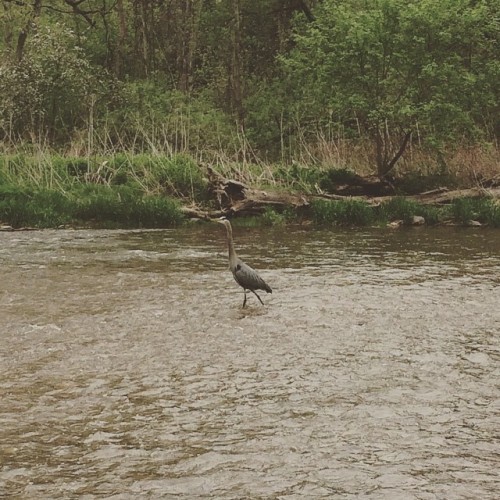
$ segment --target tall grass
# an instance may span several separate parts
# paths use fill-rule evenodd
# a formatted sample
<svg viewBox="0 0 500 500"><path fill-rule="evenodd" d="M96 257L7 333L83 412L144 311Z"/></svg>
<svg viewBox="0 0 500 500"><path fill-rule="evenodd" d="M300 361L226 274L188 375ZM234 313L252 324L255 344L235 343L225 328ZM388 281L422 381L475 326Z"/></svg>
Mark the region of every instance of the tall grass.
<svg viewBox="0 0 500 500"><path fill-rule="evenodd" d="M311 205L313 220L320 224L340 226L364 226L369 225L375 222L375 215L372 207L366 203L358 200L334 201L318 199L313 201Z"/></svg>
<svg viewBox="0 0 500 500"><path fill-rule="evenodd" d="M132 185L139 187L145 194L165 194L187 199L205 199L207 182L198 166L191 157L184 155L167 156L163 155L134 155L123 153L111 156L97 156L90 158L78 158L47 154L40 152L35 155L20 154L0 156L0 183L21 186L27 186L45 189L54 189L64 191L77 184Z"/></svg>
<svg viewBox="0 0 500 500"><path fill-rule="evenodd" d="M450 212L453 218L460 224L467 225L474 221L486 224L492 227L500 227L500 202L491 199L479 198L461 198L453 201L450 207Z"/></svg>
<svg viewBox="0 0 500 500"><path fill-rule="evenodd" d="M182 223L183 218L178 202L165 196L145 195L131 188L122 186L80 185L67 192L44 188L31 189L26 187L16 187L0 185L0 220L15 228L26 227L50 228L68 225L90 225L98 227L168 227Z"/></svg>
<svg viewBox="0 0 500 500"><path fill-rule="evenodd" d="M400 197L396 197L378 206L371 206L361 201L353 200L315 200L311 205L311 212L313 220L317 223L325 225L342 226L384 225L391 221L402 221L407 225L411 225L415 216L422 216L428 226L444 222L452 222L459 225L470 225L471 221L477 221L491 227L500 227L500 202L490 199L481 199L465 198L454 200L452 204L445 206L433 206L421 204L415 201Z"/></svg>
<svg viewBox="0 0 500 500"><path fill-rule="evenodd" d="M414 217L416 216L420 216L424 218L427 224L436 224L442 220L446 212L445 209L433 206L421 204L413 200L401 197L394 197L381 205L378 209L378 218L382 221L402 220L406 224L411 224Z"/></svg>
<svg viewBox="0 0 500 500"><path fill-rule="evenodd" d="M211 200L204 171L193 157L186 154L138 154L122 152L106 156L71 157L53 153L43 149L32 148L21 152L0 156L0 221L15 226L55 227L70 224L119 225L126 227L163 227L178 224L182 219L178 201L210 205ZM447 219L466 225L475 220L493 227L500 227L500 205L491 199L456 199L448 208L423 205L403 197L395 197L376 208L362 201L350 199L343 201L315 200L311 205L311 216L318 224L346 226L382 225L395 219L410 224L414 216L423 216L427 224L435 224ZM314 193L319 189L328 189L353 179L354 170L333 165L273 165L262 162L231 161L225 157L213 165L225 176L245 181L250 185L264 187L271 185L275 189L288 189ZM263 216L263 223L267 225L285 224L297 216L289 210L284 212L268 209Z"/></svg>

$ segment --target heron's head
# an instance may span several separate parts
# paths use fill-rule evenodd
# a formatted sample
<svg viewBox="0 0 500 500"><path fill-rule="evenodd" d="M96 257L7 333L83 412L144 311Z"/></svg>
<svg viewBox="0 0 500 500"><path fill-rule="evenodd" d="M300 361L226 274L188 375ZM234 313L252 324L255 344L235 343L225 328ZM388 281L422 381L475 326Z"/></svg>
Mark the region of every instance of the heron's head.
<svg viewBox="0 0 500 500"><path fill-rule="evenodd" d="M232 231L232 229L230 221L224 216L221 217L216 219L211 219L214 220L216 222L223 224L226 228L226 229L230 234Z"/></svg>
<svg viewBox="0 0 500 500"><path fill-rule="evenodd" d="M212 219L216 222L226 225L230 222L229 221L225 216L221 216L220 218L214 219Z"/></svg>

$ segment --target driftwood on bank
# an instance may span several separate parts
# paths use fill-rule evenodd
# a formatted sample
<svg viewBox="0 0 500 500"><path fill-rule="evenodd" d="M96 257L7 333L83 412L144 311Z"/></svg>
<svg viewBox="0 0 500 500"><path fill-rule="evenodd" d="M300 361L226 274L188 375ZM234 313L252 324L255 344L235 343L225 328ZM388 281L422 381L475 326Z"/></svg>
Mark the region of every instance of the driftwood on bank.
<svg viewBox="0 0 500 500"><path fill-rule="evenodd" d="M207 168L209 184L209 190L217 206L215 210L203 210L197 207L186 207L182 209L185 215L191 218L202 219L208 219L228 215L252 216L262 214L268 207L280 211L288 207L298 210L307 208L314 199L325 199L341 201L350 200L357 200L362 201L372 206L378 206L394 197L394 193L389 194L384 192L386 186L377 185L377 182L372 179L365 180L359 185L348 187L344 187L334 194L324 192L317 188L318 194L301 194L270 190L260 190L252 188L240 181L226 178L209 166ZM447 204L458 198L476 198L480 197L500 199L500 187L492 187L488 189L476 187L468 189L452 190L444 187L405 197L423 204L432 205L440 205ZM385 194L376 196L381 191Z"/></svg>
<svg viewBox="0 0 500 500"><path fill-rule="evenodd" d="M455 190L450 191L445 188L441 188L437 190L430 191L416 195L408 197L423 204L434 204L436 205L447 204L458 198L487 198L500 199L500 187L497 187L488 189L480 187L474 187L474 188Z"/></svg>
<svg viewBox="0 0 500 500"><path fill-rule="evenodd" d="M489 189L479 188L474 188L455 190L449 190L444 187L414 195L403 196L407 199L412 200L424 205L445 205L450 203L459 198L490 198L500 200L500 188L493 188ZM393 195L372 197L364 195L358 196L348 196L334 195L322 193L317 195L311 195L310 199L313 198L321 198L335 200L356 200L363 201L372 206L378 206L382 203L387 201L396 196Z"/></svg>
<svg viewBox="0 0 500 500"><path fill-rule="evenodd" d="M209 189L216 201L220 212L225 215L257 215L262 213L268 208L273 208L278 210L282 210L286 207L292 207L296 209L308 206L309 202L305 195L269 190L258 190L250 187L239 181L225 178L211 167L207 167L209 180Z"/></svg>

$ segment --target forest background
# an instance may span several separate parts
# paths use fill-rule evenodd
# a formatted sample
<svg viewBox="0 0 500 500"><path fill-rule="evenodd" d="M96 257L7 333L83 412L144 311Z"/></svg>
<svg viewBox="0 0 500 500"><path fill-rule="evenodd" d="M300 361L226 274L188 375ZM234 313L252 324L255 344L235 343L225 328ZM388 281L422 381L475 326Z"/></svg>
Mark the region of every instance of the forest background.
<svg viewBox="0 0 500 500"><path fill-rule="evenodd" d="M138 186L149 194L173 193L196 198L200 164L214 164L222 173L261 184L281 182L308 190L321 184L325 172L340 171L387 178L406 177L408 191L417 191L423 178L461 185L497 178L499 171L500 104L500 5L494 0L184 0L1 0L0 15L0 185L29 185L66 192L67 180Z"/></svg>

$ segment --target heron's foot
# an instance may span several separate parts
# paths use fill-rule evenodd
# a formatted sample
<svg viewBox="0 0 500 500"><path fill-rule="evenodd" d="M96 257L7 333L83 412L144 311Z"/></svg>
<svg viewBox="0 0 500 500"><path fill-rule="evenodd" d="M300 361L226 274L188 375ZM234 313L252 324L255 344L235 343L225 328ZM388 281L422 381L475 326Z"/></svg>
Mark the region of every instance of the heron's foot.
<svg viewBox="0 0 500 500"><path fill-rule="evenodd" d="M261 304L264 305L264 304L261 299L259 295L253 290L250 290L251 292L255 294Z"/></svg>

